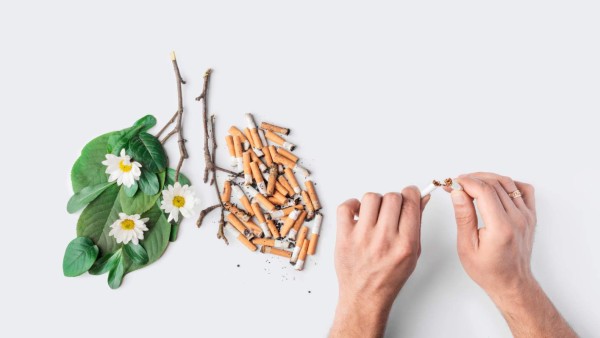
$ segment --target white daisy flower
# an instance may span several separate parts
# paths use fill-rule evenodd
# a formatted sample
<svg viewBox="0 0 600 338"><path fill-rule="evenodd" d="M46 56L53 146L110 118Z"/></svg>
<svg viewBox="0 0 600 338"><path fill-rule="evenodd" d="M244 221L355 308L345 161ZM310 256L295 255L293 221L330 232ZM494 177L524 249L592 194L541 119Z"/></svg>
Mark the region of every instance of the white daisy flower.
<svg viewBox="0 0 600 338"><path fill-rule="evenodd" d="M136 245L139 244L139 240L144 240L144 231L149 231L145 223L150 219L144 218L140 219L140 215L137 214L130 216L124 213L119 213L119 219L114 222L111 226L111 231L109 232L109 236L114 236L117 242L125 244L132 242Z"/></svg>
<svg viewBox="0 0 600 338"><path fill-rule="evenodd" d="M199 203L195 196L193 188L187 185L181 186L180 182L176 182L174 186L170 185L166 189L162 191L163 200L162 200L160 208L169 214L168 221L174 220L177 222L179 218L179 211L185 218L191 217L195 208Z"/></svg>
<svg viewBox="0 0 600 338"><path fill-rule="evenodd" d="M141 174L141 169L142 165L136 161L132 161L130 156L126 155L125 149L121 149L120 156L116 156L112 154L105 154L106 160L101 163L107 166L105 173L110 174L108 181L113 183L116 179L118 185L124 185L129 188L138 180Z"/></svg>

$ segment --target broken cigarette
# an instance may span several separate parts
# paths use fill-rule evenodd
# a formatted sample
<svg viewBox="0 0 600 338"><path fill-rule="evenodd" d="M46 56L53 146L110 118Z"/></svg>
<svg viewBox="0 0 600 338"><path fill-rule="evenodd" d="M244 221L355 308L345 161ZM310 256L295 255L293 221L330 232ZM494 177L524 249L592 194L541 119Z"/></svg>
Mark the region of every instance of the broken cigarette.
<svg viewBox="0 0 600 338"><path fill-rule="evenodd" d="M239 186L234 184L233 186L232 184L232 189L238 199L242 204L242 205L247 213L252 216L254 215L253 210L252 212L251 204L247 196L242 190Z"/></svg>
<svg viewBox="0 0 600 338"><path fill-rule="evenodd" d="M230 155L231 161L230 159L231 163L230 165L233 167L235 167L237 166L237 162L235 149L234 144L234 137L230 135L227 135L226 137L226 141L227 147Z"/></svg>
<svg viewBox="0 0 600 338"><path fill-rule="evenodd" d="M292 265L296 264L300 252L304 241L306 238L308 231L308 227L304 226L302 226L297 236L295 246L292 252L292 258L291 256L290 262Z"/></svg>
<svg viewBox="0 0 600 338"><path fill-rule="evenodd" d="M280 230L281 237L285 237L293 226L295 222L298 218L302 211L295 209L294 210L290 212L290 213L285 220Z"/></svg>
<svg viewBox="0 0 600 338"><path fill-rule="evenodd" d="M266 131L268 131L280 134L287 135L290 133L290 129L281 127L276 125L265 122L262 122L260 126L260 128Z"/></svg>
<svg viewBox="0 0 600 338"><path fill-rule="evenodd" d="M262 246L260 251L263 253L267 253L272 254L283 257L288 258L288 259L291 258L292 252L281 249L280 249L264 245L266 246Z"/></svg>
<svg viewBox="0 0 600 338"><path fill-rule="evenodd" d="M275 239L255 238L252 241L253 244L264 246L268 246L281 249L288 249L292 247L292 243L285 241Z"/></svg>
<svg viewBox="0 0 600 338"><path fill-rule="evenodd" d="M221 201L224 203L229 203L231 198L231 191L232 193L231 186L231 181L230 179L226 179L224 182L223 188L223 192L221 196Z"/></svg>
<svg viewBox="0 0 600 338"><path fill-rule="evenodd" d="M265 216L264 215L257 202L252 202L251 205L254 213L257 219L259 224L258 224L260 228L261 228L265 238L269 238L272 237L271 231L267 225Z"/></svg>
<svg viewBox="0 0 600 338"><path fill-rule="evenodd" d="M262 208L269 212L272 212L276 210L276 208L274 204L270 202L267 198L258 192L257 190L250 186L245 187L248 191L251 197L256 199Z"/></svg>
<svg viewBox="0 0 600 338"><path fill-rule="evenodd" d="M259 191L262 195L267 195L267 191L265 182L257 163L255 162L251 162L250 164L251 172L252 170L252 175L257 184Z"/></svg>
<svg viewBox="0 0 600 338"><path fill-rule="evenodd" d="M252 180L252 174L250 164L250 153L247 151L243 153L243 162L244 180L244 184L247 185L251 185L253 181Z"/></svg>
<svg viewBox="0 0 600 338"><path fill-rule="evenodd" d="M241 144L243 144L243 146L242 150L248 149L250 146L250 144L248 140L242 131L241 131L235 126L231 126L229 130L228 131L233 137L238 136L240 139Z"/></svg>
<svg viewBox="0 0 600 338"><path fill-rule="evenodd" d="M292 228L287 235L288 240L295 240L296 238L297 232L299 231L301 227L304 223L307 217L307 212L303 210L302 210L300 214L294 224Z"/></svg>
<svg viewBox="0 0 600 338"><path fill-rule="evenodd" d="M243 235L235 228L230 224L225 224L225 229L230 235L235 237L250 250L252 251L256 251L257 247L252 243Z"/></svg>
<svg viewBox="0 0 600 338"><path fill-rule="evenodd" d="M293 268L299 271L303 270L307 254L308 248L310 244L310 240L306 239L303 243L297 262Z"/></svg>
<svg viewBox="0 0 600 338"><path fill-rule="evenodd" d="M318 242L320 231L321 226L323 217L321 213L317 213L315 217L315 223L311 229L311 233L310 244L308 248L308 254L310 255L314 255L316 251L316 247Z"/></svg>
<svg viewBox="0 0 600 338"><path fill-rule="evenodd" d="M312 180L309 175L309 177L305 178L305 186L312 203L313 206L315 210L319 210L321 209L321 205Z"/></svg>
<svg viewBox="0 0 600 338"><path fill-rule="evenodd" d="M265 137L270 141L284 148L289 151L293 151L294 150L296 146L295 145L291 143L286 141L285 139L278 135L270 131L265 131Z"/></svg>
<svg viewBox="0 0 600 338"><path fill-rule="evenodd" d="M457 182L456 183L456 179L448 178L442 182L435 180L432 181L428 186L424 188L420 191L421 197L422 198L430 194L439 187L447 187L452 189L453 190L461 190L463 189L461 185Z"/></svg>

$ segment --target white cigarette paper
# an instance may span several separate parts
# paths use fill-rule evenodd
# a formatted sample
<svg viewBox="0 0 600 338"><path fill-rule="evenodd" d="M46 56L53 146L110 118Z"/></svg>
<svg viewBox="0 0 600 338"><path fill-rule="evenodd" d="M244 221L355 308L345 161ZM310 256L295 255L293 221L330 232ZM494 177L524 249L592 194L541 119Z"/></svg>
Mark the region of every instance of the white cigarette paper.
<svg viewBox="0 0 600 338"><path fill-rule="evenodd" d="M422 189L420 193L421 197L422 198L423 198L428 195L439 187L434 184L435 183L430 183L426 188Z"/></svg>

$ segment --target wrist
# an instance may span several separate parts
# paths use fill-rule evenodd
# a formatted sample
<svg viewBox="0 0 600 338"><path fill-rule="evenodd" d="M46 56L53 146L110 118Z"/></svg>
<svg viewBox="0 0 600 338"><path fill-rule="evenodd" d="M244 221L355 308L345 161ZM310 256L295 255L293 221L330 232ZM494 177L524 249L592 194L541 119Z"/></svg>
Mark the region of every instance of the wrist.
<svg viewBox="0 0 600 338"><path fill-rule="evenodd" d="M514 306L517 307L522 307L531 301L532 298L537 298L542 291L539 285L533 276L529 276L516 280L510 284L497 289L486 290L489 296L500 310L507 309Z"/></svg>
<svg viewBox="0 0 600 338"><path fill-rule="evenodd" d="M379 337L383 336L391 307L390 302L358 296L344 295L340 294L339 300L337 305L333 328L331 337ZM332 334L335 332L339 334Z"/></svg>

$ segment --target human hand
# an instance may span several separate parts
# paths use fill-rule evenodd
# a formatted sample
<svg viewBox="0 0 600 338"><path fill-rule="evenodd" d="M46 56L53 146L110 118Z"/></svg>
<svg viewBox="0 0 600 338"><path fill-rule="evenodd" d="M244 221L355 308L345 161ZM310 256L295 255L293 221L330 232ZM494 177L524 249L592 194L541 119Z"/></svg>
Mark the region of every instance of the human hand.
<svg viewBox="0 0 600 338"><path fill-rule="evenodd" d="M339 301L332 335L369 337L382 335L390 308L398 293L415 268L421 250L420 239L421 214L430 196L421 200L420 193L416 187L407 187L400 193L389 193L383 196L373 193L366 193L361 202L355 199L348 200L339 206L337 212L337 235L335 253L336 270L339 283ZM353 322L357 323L355 328L347 327Z"/></svg>
<svg viewBox="0 0 600 338"><path fill-rule="evenodd" d="M456 181L465 189L451 191L457 226L457 242L459 258L468 275L492 297L501 297L504 293L518 290L535 282L531 272L530 263L536 218L534 189L531 185L514 181L510 178L490 173L474 173L460 176ZM478 230L478 222L473 199L477 200L477 207L486 226ZM522 197L511 198L508 194L520 189Z"/></svg>

